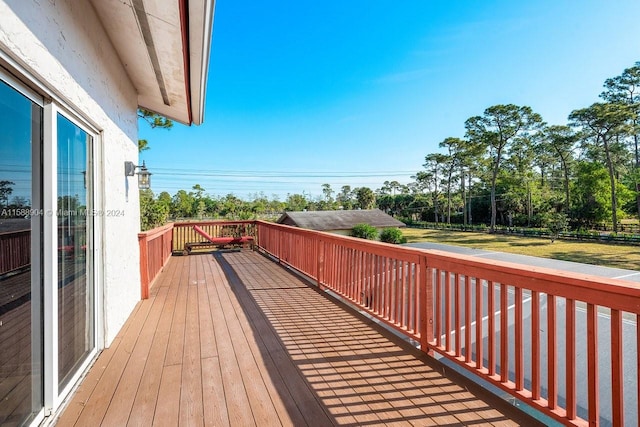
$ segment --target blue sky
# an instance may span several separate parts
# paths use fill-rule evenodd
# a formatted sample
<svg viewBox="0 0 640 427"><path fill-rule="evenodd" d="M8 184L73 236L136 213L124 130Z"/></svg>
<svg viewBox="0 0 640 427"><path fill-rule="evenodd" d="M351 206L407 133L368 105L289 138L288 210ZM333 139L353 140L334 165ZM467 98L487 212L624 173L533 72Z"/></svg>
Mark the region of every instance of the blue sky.
<svg viewBox="0 0 640 427"><path fill-rule="evenodd" d="M422 169L425 155L438 151L438 143L449 136L463 137L465 119L480 114L490 105L511 103L530 106L550 124L564 124L569 113L597 101L605 78L616 76L640 59L640 1L620 0L452 1L295 1L217 0L204 125L189 127L177 124L169 131L153 129L140 122L140 137L149 140L151 149L141 154L152 173L153 192L174 192L200 184L211 196L231 193L243 198L259 192L285 200L287 193L321 194L321 184L328 183L337 191L342 185L380 187L385 180L411 182L411 175Z"/></svg>
<svg viewBox="0 0 640 427"><path fill-rule="evenodd" d="M30 114L31 102L6 84L0 81L0 110L2 114L0 118L0 127L3 131L0 146L0 181L10 181L14 185L10 185L12 192L9 196L9 202L12 202L14 197L21 197L27 200L31 199L31 175L32 171L31 158L31 118ZM5 208L4 200L0 200L0 208Z"/></svg>

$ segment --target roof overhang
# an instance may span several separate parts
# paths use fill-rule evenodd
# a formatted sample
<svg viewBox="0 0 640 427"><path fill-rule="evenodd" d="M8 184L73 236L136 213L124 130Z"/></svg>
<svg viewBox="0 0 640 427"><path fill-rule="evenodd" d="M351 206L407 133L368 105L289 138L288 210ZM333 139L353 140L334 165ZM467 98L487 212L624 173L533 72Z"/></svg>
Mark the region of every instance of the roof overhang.
<svg viewBox="0 0 640 427"><path fill-rule="evenodd" d="M204 116L204 107L213 23L215 0L91 0L94 7L121 61L138 93L138 106L185 124L202 124Z"/></svg>

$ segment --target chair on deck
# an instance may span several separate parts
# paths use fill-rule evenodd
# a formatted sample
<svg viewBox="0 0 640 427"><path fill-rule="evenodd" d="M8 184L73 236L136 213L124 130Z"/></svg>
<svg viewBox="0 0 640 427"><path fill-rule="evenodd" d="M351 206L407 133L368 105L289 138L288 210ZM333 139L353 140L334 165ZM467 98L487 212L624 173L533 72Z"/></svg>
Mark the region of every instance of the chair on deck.
<svg viewBox="0 0 640 427"><path fill-rule="evenodd" d="M206 242L189 242L185 244L184 254L189 255L194 248L214 247L243 246L250 245L251 249L253 249L254 238L251 236L227 237L211 237L208 233L198 226L193 226L193 230L207 240Z"/></svg>

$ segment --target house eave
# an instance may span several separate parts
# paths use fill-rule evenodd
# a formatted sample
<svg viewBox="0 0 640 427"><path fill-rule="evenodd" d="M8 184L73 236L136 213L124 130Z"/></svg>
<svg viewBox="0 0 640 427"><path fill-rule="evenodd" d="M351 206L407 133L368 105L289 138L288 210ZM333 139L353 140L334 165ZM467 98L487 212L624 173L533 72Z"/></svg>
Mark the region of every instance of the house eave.
<svg viewBox="0 0 640 427"><path fill-rule="evenodd" d="M181 123L189 125L202 123L204 119L204 109L215 0L91 0L94 7L118 55L138 94L138 105Z"/></svg>

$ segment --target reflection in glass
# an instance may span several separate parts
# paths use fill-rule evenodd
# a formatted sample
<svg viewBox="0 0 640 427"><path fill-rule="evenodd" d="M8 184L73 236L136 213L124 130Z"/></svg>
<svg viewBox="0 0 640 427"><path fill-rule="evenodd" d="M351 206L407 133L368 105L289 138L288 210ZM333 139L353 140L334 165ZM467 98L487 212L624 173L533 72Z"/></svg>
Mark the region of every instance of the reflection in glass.
<svg viewBox="0 0 640 427"><path fill-rule="evenodd" d="M42 146L42 108L0 80L0 178L0 425L15 425L28 424L43 407L42 348L43 340L42 319L42 279L40 274L41 216L31 214L41 207L40 185L40 150ZM33 252L37 257L32 259Z"/></svg>
<svg viewBox="0 0 640 427"><path fill-rule="evenodd" d="M91 168L90 159L91 137L77 126L59 114L57 124L58 146L58 307L58 335L59 356L58 365L59 391L66 386L71 378L95 346L94 325L94 296L91 271L87 268L91 260L86 256L91 245L92 216L88 214L92 211L91 186Z"/></svg>

